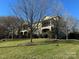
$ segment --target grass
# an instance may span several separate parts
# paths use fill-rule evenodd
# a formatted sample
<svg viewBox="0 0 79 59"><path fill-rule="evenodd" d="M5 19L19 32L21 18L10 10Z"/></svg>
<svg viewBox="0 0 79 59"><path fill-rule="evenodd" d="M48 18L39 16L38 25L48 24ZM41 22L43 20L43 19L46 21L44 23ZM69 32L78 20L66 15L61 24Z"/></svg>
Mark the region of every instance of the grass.
<svg viewBox="0 0 79 59"><path fill-rule="evenodd" d="M33 41L34 43L38 43L38 45L32 46L19 46L16 45L24 43L28 43L31 41L29 40L20 40L8 41L4 41L2 42L1 40L0 45L0 59L79 59L79 41L77 40L70 40L64 41L66 40L61 40L56 42L52 41L48 41L47 39L34 39ZM59 46L56 45L58 42ZM10 47L12 46L17 46L15 47Z"/></svg>

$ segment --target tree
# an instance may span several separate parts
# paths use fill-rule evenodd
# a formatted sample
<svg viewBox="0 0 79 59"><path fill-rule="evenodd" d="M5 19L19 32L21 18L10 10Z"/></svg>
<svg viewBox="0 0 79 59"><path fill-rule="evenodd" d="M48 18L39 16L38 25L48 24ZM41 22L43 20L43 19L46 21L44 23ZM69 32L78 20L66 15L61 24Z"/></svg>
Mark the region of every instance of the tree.
<svg viewBox="0 0 79 59"><path fill-rule="evenodd" d="M32 39L33 31L35 29L34 24L36 21L38 24L37 23L37 27L39 23L41 21L43 16L45 15L46 7L47 0L38 0L40 1L34 0L17 0L17 4L15 6L14 10L17 16L18 17L22 19L26 22L28 22L28 23L30 30L30 38L32 43Z"/></svg>
<svg viewBox="0 0 79 59"><path fill-rule="evenodd" d="M57 17L54 19L54 29L55 39L57 39L60 34L59 32L62 27L63 27L64 23L62 17L64 11L63 4L60 2L62 1L54 0L53 5L53 15ZM61 24L61 25L60 26L60 24Z"/></svg>
<svg viewBox="0 0 79 59"><path fill-rule="evenodd" d="M64 17L65 24L65 28L66 40L68 40L68 35L71 31L72 32L76 31L77 23L77 22L76 18L70 15L68 14L70 13L65 12Z"/></svg>
<svg viewBox="0 0 79 59"><path fill-rule="evenodd" d="M22 21L19 21L21 20L14 16L7 16L2 18L2 23L6 29L7 34L8 32L8 36L9 38L9 33L13 40L14 37L14 34L17 28L18 30L21 25Z"/></svg>

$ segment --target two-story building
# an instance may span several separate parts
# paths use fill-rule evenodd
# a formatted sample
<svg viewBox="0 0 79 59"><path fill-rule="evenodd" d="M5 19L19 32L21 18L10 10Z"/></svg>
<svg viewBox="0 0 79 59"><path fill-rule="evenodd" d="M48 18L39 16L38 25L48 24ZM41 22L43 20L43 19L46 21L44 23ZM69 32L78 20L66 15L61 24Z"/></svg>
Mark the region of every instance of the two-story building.
<svg viewBox="0 0 79 59"><path fill-rule="evenodd" d="M49 32L55 31L56 24L56 20L57 22L62 18L58 16L45 16L41 22L38 23L40 24L36 23L34 25L36 28L34 32L33 32L35 35L40 36L41 35L43 37L48 37L49 35L50 34L51 35ZM26 25L22 25L25 26L25 27L22 28L25 28L21 30L22 35L23 35L29 32L28 29L28 25L27 28ZM61 34L61 36L63 32L60 30ZM58 26L59 26L59 25L58 24ZM38 27L38 28L37 29L37 27ZM27 30L26 31L26 29L27 29Z"/></svg>
<svg viewBox="0 0 79 59"><path fill-rule="evenodd" d="M55 16L45 16L43 19L42 23L41 32L42 36L44 37L48 37L49 31L53 31L55 26L53 25L55 25L54 22L59 19Z"/></svg>

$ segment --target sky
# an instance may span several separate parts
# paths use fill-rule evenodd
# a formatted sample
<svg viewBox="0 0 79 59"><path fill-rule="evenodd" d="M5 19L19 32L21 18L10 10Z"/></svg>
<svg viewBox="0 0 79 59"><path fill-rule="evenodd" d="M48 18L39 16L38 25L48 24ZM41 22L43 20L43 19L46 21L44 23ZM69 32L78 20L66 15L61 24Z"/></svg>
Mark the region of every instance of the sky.
<svg viewBox="0 0 79 59"><path fill-rule="evenodd" d="M78 7L79 3L79 0L61 0L63 5L64 5L64 7L67 11L69 13L73 16L79 19L79 5ZM12 3L16 0L0 0L0 16L10 16L11 14L11 9L10 6L11 8L10 3ZM50 0L50 1L51 1L52 0Z"/></svg>
<svg viewBox="0 0 79 59"><path fill-rule="evenodd" d="M64 7L67 11L68 12L73 16L79 19L79 0L61 0L64 6Z"/></svg>
<svg viewBox="0 0 79 59"><path fill-rule="evenodd" d="M13 4L15 0L0 0L0 16L10 16L11 14L11 10L12 12L11 8L10 4L11 5L12 2Z"/></svg>

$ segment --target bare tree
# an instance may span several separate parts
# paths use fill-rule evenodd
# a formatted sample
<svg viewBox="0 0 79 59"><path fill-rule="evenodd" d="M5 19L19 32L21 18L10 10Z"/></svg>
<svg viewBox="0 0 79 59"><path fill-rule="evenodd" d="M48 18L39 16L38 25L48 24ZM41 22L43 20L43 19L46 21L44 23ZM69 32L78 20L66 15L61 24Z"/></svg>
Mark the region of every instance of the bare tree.
<svg viewBox="0 0 79 59"><path fill-rule="evenodd" d="M17 18L14 16L6 16L8 17L3 17L3 21L2 19L3 23L3 25L6 27L8 34L9 37L9 33L12 38L13 40L14 36L15 30L20 27L22 21L21 21Z"/></svg>
<svg viewBox="0 0 79 59"><path fill-rule="evenodd" d="M65 28L66 40L68 40L68 34L71 32L75 31L75 30L77 26L76 18L70 15L68 14L70 13L65 12L64 17L63 15L65 23Z"/></svg>
<svg viewBox="0 0 79 59"><path fill-rule="evenodd" d="M62 26L60 24L64 25L63 24L63 20L62 17L64 10L63 4L60 2L62 1L54 0L53 5L53 15L56 16L54 23L55 36L55 39L57 39L59 34L59 31Z"/></svg>
<svg viewBox="0 0 79 59"><path fill-rule="evenodd" d="M65 12L63 17L65 21L65 30L66 36L66 40L68 40L68 30L69 32L68 27L68 18L69 14L66 12Z"/></svg>
<svg viewBox="0 0 79 59"><path fill-rule="evenodd" d="M17 16L18 17L22 19L26 22L28 23L30 30L30 38L32 43L32 38L34 28L35 30L34 23L37 22L39 23L42 19L42 17L44 17L46 9L46 6L45 8L47 1L48 0L38 0L40 1L34 0L17 0L17 4L15 5L15 9L14 10ZM37 25L38 27L38 24Z"/></svg>

